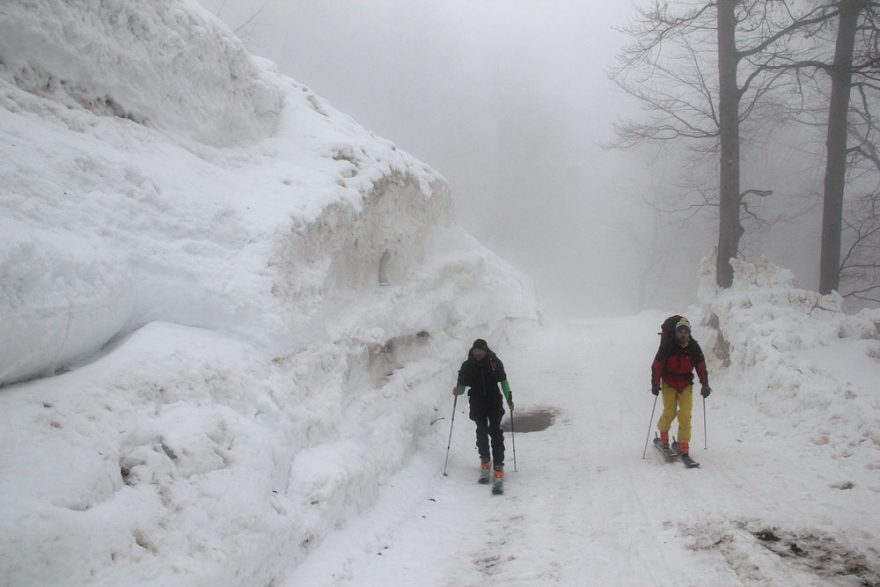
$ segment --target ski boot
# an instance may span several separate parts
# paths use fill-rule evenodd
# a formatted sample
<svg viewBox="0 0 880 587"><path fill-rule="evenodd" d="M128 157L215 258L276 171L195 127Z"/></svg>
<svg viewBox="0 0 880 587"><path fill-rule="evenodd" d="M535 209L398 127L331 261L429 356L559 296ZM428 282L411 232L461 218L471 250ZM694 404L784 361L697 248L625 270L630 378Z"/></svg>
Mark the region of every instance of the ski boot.
<svg viewBox="0 0 880 587"><path fill-rule="evenodd" d="M670 449L669 436L668 431L662 432L661 430L660 435L660 445L661 449L666 450Z"/></svg>
<svg viewBox="0 0 880 587"><path fill-rule="evenodd" d="M488 460L481 462L480 476L478 482L481 484L488 484L490 481L490 476L491 470L490 463Z"/></svg>
<svg viewBox="0 0 880 587"><path fill-rule="evenodd" d="M494 470L494 474L492 492L495 495L499 495L503 494L503 488L504 472L502 466L496 466Z"/></svg>

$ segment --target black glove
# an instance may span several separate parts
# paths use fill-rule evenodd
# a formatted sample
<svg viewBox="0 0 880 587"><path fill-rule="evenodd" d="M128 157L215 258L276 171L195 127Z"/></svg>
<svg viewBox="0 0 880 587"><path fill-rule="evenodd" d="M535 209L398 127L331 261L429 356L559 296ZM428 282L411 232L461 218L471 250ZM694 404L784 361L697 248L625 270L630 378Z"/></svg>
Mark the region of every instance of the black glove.
<svg viewBox="0 0 880 587"><path fill-rule="evenodd" d="M652 381L651 392L655 396L659 395L660 389L660 384L658 383L653 383Z"/></svg>
<svg viewBox="0 0 880 587"><path fill-rule="evenodd" d="M707 385L703 385L700 393L703 398L707 398L711 393L711 388Z"/></svg>

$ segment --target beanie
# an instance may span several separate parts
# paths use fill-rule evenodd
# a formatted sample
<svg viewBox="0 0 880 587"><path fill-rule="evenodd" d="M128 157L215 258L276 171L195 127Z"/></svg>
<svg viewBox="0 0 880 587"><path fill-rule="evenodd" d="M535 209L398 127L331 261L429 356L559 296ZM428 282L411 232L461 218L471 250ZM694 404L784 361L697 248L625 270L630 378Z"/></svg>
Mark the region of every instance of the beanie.
<svg viewBox="0 0 880 587"><path fill-rule="evenodd" d="M488 351L488 347L487 342L483 339L476 339L473 343L472 348L476 349L480 349L486 351Z"/></svg>
<svg viewBox="0 0 880 587"><path fill-rule="evenodd" d="M685 329L690 332L691 328L688 320L686 317L682 317L676 324L675 330L677 331L680 329Z"/></svg>

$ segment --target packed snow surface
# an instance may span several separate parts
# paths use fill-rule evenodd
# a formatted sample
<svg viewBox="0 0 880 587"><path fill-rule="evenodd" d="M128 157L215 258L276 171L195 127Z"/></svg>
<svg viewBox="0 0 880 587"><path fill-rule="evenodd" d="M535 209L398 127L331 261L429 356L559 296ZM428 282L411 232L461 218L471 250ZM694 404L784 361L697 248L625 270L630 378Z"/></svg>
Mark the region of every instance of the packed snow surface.
<svg viewBox="0 0 880 587"><path fill-rule="evenodd" d="M838 298L796 288L787 272L763 262L753 265L739 262L733 289L719 292L707 278L701 289L701 305L687 310L697 337L709 353L711 396L695 402L691 454L702 466L686 470L680 462L667 463L651 445L660 408L653 412L649 370L660 325L668 313L650 312L627 318L564 320L518 332L498 350L515 390L514 434L507 434L506 495L493 497L486 486L477 484L478 467L467 410L459 404L453 427L448 476L441 475L451 419L445 418L413 462L385 486L374 508L349 520L292 572L282 586L478 585L643 586L759 585L856 586L880 584L880 509L880 440L876 428L880 406L876 384L880 371L880 312L843 315ZM517 433L516 421L550 413L555 415L547 429ZM725 353L715 353L715 344L723 337Z"/></svg>

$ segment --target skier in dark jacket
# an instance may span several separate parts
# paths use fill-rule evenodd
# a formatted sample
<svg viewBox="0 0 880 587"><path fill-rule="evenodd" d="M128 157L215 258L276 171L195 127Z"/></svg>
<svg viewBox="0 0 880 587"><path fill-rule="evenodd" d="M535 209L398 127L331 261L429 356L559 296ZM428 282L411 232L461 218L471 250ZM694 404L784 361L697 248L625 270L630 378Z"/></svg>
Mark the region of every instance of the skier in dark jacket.
<svg viewBox="0 0 880 587"><path fill-rule="evenodd" d="M669 446L669 430L674 419L678 417L678 430L679 452L688 455L691 432L693 373L695 369L702 386L701 395L704 399L711 393L704 356L699 344L691 336L690 322L682 316L675 326L674 336L662 342L652 364L652 394L659 395L662 384L663 411L657 423L661 442L665 447Z"/></svg>
<svg viewBox="0 0 880 587"><path fill-rule="evenodd" d="M457 385L453 389L453 395L460 395L468 388L470 411L469 417L476 423L476 444L481 462L481 482L488 482L490 473L490 446L489 439L491 436L491 456L494 467L495 478L499 480L503 477L504 455L505 451L503 432L500 425L504 412L502 393L498 387L499 382L509 409L513 412L514 406L510 389L503 363L488 346L484 339L476 339L469 351L467 360L463 362L458 373Z"/></svg>

